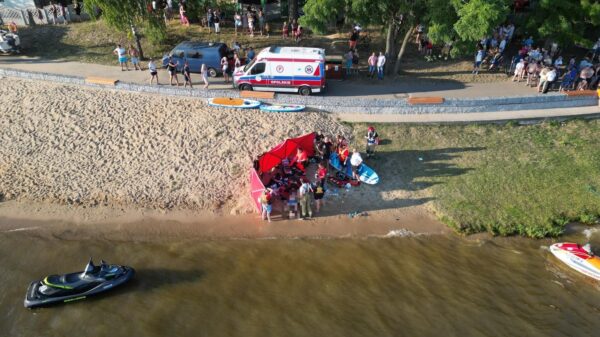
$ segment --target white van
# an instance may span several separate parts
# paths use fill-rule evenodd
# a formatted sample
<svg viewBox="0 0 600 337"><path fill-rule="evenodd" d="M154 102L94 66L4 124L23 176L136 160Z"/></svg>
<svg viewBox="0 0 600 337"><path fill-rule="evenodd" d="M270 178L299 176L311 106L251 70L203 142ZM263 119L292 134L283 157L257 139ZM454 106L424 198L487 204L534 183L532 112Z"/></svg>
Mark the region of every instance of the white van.
<svg viewBox="0 0 600 337"><path fill-rule="evenodd" d="M325 89L325 49L302 47L271 47L261 50L252 61L245 66L236 68L233 75L234 85L241 90L273 91L284 92L296 92L302 95L308 95L321 92Z"/></svg>

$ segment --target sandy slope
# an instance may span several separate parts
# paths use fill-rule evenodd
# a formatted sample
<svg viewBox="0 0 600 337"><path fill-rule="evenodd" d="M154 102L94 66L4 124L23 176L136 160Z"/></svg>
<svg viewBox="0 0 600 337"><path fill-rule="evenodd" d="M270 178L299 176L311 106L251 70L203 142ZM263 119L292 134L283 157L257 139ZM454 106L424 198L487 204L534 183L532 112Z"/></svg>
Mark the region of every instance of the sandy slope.
<svg viewBox="0 0 600 337"><path fill-rule="evenodd" d="M120 92L41 82L5 78L0 80L0 191L6 199L26 200L87 205L132 206L151 208L214 209L223 206L239 211L248 208L247 187L247 173L253 158L284 139L317 130L332 134L350 131L325 114L317 113L287 114L269 114L261 112L210 108L200 100Z"/></svg>

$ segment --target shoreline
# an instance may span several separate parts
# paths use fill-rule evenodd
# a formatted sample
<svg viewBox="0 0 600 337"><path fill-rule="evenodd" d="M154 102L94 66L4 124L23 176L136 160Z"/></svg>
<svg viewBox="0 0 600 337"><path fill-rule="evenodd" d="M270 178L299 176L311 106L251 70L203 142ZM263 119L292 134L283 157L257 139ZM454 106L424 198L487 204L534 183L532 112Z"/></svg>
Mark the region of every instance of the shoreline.
<svg viewBox="0 0 600 337"><path fill-rule="evenodd" d="M50 204L35 202L5 201L0 204L0 232L7 234L27 231L43 237L49 236L66 240L99 239L121 241L161 241L199 239L266 239L319 238L323 239L385 237L424 235L442 235L454 232L419 206L402 209L381 210L370 212L365 216L350 218L345 214L341 215L328 214L324 209L322 214L308 221L288 220L275 217L271 223L261 220L257 213L238 215L232 215L208 211L164 211L129 208L114 208L102 206L88 207Z"/></svg>

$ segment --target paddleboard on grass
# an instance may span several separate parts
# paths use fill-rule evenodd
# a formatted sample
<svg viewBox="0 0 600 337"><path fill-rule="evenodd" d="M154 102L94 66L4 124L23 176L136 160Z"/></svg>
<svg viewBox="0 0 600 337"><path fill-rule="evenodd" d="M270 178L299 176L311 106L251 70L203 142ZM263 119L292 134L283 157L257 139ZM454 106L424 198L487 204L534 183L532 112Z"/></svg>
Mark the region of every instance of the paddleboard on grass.
<svg viewBox="0 0 600 337"><path fill-rule="evenodd" d="M379 183L379 178L376 172L370 167L363 163L358 167L357 172L360 181L366 184L373 185ZM335 169L343 173L349 177L352 177L352 169L350 165L349 165L343 170L338 153L332 153L329 161L331 166Z"/></svg>
<svg viewBox="0 0 600 337"><path fill-rule="evenodd" d="M567 265L581 273L600 281L600 258L589 253L578 244L574 243L557 243L550 246L550 252Z"/></svg>
<svg viewBox="0 0 600 337"><path fill-rule="evenodd" d="M343 170L342 164L340 161L339 155L336 153L332 153L329 160L330 165L335 169L343 173L348 177L352 177L352 171L350 165L349 165Z"/></svg>
<svg viewBox="0 0 600 337"><path fill-rule="evenodd" d="M260 111L271 112L297 112L302 111L306 108L305 107L304 105L270 105L264 104L260 105Z"/></svg>
<svg viewBox="0 0 600 337"><path fill-rule="evenodd" d="M231 108L253 109L257 108L261 105L260 101L245 99L239 98L219 97L214 98L210 98L207 103L212 106Z"/></svg>

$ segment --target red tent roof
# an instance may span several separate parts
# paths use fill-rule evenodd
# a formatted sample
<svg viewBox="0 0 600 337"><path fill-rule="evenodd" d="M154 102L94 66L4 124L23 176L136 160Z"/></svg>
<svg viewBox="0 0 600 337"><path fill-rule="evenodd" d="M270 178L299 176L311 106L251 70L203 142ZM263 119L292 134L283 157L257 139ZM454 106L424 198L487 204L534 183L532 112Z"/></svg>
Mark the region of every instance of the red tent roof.
<svg viewBox="0 0 600 337"><path fill-rule="evenodd" d="M276 146L269 151L265 153L258 158L259 164L258 172L266 172L270 170L274 167L280 164L283 159L293 157L296 153L299 147L306 151L309 157L314 155L314 145L315 132L298 137L285 140L284 142Z"/></svg>

